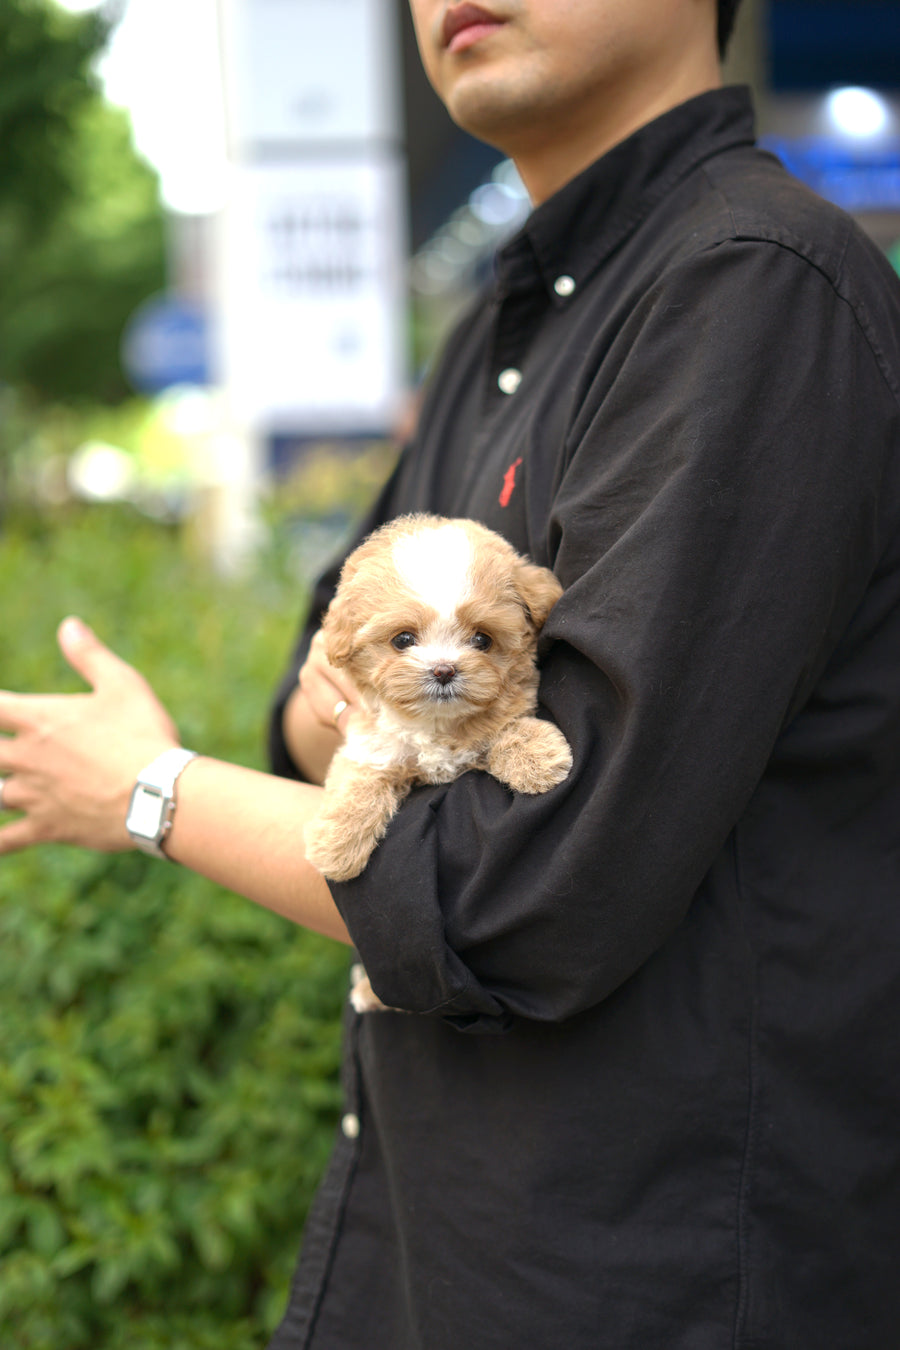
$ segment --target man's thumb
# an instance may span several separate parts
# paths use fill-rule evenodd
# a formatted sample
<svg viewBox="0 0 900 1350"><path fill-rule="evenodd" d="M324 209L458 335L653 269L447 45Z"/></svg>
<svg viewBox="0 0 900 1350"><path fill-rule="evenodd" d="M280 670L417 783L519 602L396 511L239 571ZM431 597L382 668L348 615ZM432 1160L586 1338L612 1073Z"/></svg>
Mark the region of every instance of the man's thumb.
<svg viewBox="0 0 900 1350"><path fill-rule="evenodd" d="M71 616L63 620L58 629L58 640L60 648L69 665L93 688L103 679L104 675L121 665L120 659L96 637L92 630L77 617Z"/></svg>

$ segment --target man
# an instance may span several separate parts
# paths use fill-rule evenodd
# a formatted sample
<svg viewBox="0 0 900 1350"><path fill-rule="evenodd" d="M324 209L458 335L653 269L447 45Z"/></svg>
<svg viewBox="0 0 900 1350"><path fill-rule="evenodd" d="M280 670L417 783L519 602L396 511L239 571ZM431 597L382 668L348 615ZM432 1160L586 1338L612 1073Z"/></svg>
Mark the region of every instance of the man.
<svg viewBox="0 0 900 1350"><path fill-rule="evenodd" d="M570 779L541 798L516 797L484 773L412 793L360 879L328 889L297 852L297 824L317 808L318 788L198 759L183 768L168 855L297 920L353 942L382 1001L403 1011L348 1016L344 1126L309 1224L291 1303L272 1347L320 1350L625 1350L885 1350L898 1326L900 891L900 298L889 267L848 219L812 197L755 147L746 95L719 87L717 33L725 39L735 6L704 0L506 0L479 6L412 0L427 73L459 122L514 156L537 210L498 258L496 284L455 333L431 383L417 434L368 523L418 508L479 518L556 572L566 589L543 632L541 704L576 752ZM0 697L5 804L23 814L0 833L2 850L53 837L100 847L127 847L126 800L140 765L178 743L175 728L136 674L71 624L60 635L69 660L96 686L73 723L70 700ZM353 709L355 690L324 662L313 631L335 581L326 576L273 717L272 754L279 773L319 780ZM99 727L115 727L103 765L94 749Z"/></svg>

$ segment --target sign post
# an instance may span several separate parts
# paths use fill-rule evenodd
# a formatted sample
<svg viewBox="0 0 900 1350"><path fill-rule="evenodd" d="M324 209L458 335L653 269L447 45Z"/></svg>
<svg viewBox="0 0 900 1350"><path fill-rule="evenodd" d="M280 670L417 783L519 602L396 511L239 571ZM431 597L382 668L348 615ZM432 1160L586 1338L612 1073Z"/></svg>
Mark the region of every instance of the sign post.
<svg viewBox="0 0 900 1350"><path fill-rule="evenodd" d="M218 255L213 361L236 427L253 448L248 457L248 495L264 472L264 445L271 436L342 436L388 432L401 404L406 373L405 168L401 137L398 0L218 0L231 183L228 203L222 215Z"/></svg>

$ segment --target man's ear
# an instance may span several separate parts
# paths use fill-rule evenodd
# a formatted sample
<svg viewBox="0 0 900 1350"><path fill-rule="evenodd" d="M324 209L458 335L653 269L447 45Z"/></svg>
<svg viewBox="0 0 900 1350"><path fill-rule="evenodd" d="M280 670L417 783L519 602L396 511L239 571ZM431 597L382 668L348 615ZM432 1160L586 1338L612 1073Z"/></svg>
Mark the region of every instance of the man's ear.
<svg viewBox="0 0 900 1350"><path fill-rule="evenodd" d="M542 628L553 607L563 593L563 588L556 576L548 569L526 561L520 561L517 565L515 579L515 587L520 600L531 619L537 632Z"/></svg>

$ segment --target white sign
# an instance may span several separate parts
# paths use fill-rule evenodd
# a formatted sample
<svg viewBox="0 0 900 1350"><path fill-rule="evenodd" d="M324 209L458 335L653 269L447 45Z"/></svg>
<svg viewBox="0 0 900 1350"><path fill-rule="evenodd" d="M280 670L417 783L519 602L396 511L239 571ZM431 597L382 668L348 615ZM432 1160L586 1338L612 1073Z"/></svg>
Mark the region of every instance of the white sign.
<svg viewBox="0 0 900 1350"><path fill-rule="evenodd" d="M233 198L225 219L222 310L218 327L220 369L241 419L270 431L385 431L391 427L406 374L403 190L403 164L399 156L370 153L336 163L258 164L235 169Z"/></svg>
<svg viewBox="0 0 900 1350"><path fill-rule="evenodd" d="M240 157L263 146L318 142L396 141L401 123L399 53L400 31L396 0L222 0L223 36L230 101L230 131L233 151Z"/></svg>

